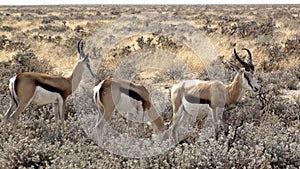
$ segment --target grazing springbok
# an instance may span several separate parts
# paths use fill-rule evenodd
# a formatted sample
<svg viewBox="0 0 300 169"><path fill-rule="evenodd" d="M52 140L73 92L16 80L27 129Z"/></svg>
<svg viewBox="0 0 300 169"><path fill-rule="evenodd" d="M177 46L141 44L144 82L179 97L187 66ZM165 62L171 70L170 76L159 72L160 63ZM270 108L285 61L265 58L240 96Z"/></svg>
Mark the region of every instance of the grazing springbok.
<svg viewBox="0 0 300 169"><path fill-rule="evenodd" d="M58 137L61 137L60 129L64 134L64 117L65 119L64 110L65 106L67 97L75 91L79 84L82 78L84 71L87 70L91 73L92 76L95 76L90 67L88 55L85 55L83 51L83 43L84 43L81 39L78 43L78 60L74 68L72 73L69 77L65 77L45 74L33 72L23 72L10 79L9 88L10 93L11 97L11 103L10 107L6 113L4 117L4 121L6 122L13 118L13 123L15 123L20 113L21 113L32 103L38 105L42 105L46 104L53 103L54 105L55 118L57 127L56 131Z"/></svg>
<svg viewBox="0 0 300 169"><path fill-rule="evenodd" d="M187 121L191 117L197 118L204 120L208 116L210 111L212 113L214 132L216 141L218 138L218 127L219 123L218 118L218 114L223 112L225 106L229 106L239 100L244 93L245 90L250 90L257 91L259 86L256 81L254 74L254 66L252 63L252 59L251 52L247 49L243 48L242 50L246 50L248 53L247 62L243 61L238 55L234 48L234 55L236 59L240 62L243 67L241 68L231 62L227 62L237 73L234 79L230 84L226 85L220 81L216 80L210 81L193 80L189 80L183 81L178 84L174 85L171 89L171 98L173 109L173 117L170 130L170 137L172 136L176 144L178 141L178 128L182 126L183 122Z"/></svg>
<svg viewBox="0 0 300 169"><path fill-rule="evenodd" d="M128 113L129 118L127 119L131 122L133 118L131 117L140 117L142 118L138 121L142 123L142 129L145 121L144 116L148 117L147 120L149 119L154 125L156 131L162 133L165 129L164 121L156 111L151 103L148 90L143 86L139 84L134 83L127 80L115 78L109 78L111 79L106 79L102 81L94 87L94 102L100 110L98 122L96 123L95 128L101 131L104 125L110 118L113 112L116 110L121 113L125 112ZM100 114L102 111L103 115Z"/></svg>

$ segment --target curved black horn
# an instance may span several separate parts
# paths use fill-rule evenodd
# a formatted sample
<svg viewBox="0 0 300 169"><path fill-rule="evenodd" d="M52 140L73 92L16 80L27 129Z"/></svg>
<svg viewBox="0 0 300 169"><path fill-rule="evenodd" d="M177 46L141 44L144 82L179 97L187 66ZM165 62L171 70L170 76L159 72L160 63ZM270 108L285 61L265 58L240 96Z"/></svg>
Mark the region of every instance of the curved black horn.
<svg viewBox="0 0 300 169"><path fill-rule="evenodd" d="M238 55L235 48L234 49L235 58L244 66L247 66L247 63L242 60Z"/></svg>
<svg viewBox="0 0 300 169"><path fill-rule="evenodd" d="M252 64L252 56L250 50L246 48L241 49L244 50L246 50L248 54L248 60L247 60L249 64L253 65Z"/></svg>
<svg viewBox="0 0 300 169"><path fill-rule="evenodd" d="M252 63L252 58L250 50L249 50L245 48L241 49L244 50L246 50L248 53L248 60L249 61L245 62L240 58L236 52L236 49L234 49L235 58L245 67L246 71L248 71L253 70L254 72L254 65Z"/></svg>

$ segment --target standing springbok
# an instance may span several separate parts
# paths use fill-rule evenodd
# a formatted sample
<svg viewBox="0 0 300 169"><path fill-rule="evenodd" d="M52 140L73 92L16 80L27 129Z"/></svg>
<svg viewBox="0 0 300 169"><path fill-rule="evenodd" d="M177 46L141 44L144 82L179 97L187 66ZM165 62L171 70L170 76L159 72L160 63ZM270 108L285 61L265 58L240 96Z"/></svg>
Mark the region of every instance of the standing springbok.
<svg viewBox="0 0 300 169"><path fill-rule="evenodd" d="M88 55L85 55L82 48L84 43L81 39L78 43L78 60L72 72L71 76L67 77L58 76L39 73L33 72L23 72L14 77L10 79L9 88L10 93L11 97L11 103L10 107L3 118L5 122L12 118L14 123L15 123L19 114L23 112L31 103L38 105L42 105L52 103L54 103L54 107L55 117L57 127L56 132L58 137L61 137L60 129L64 134L64 110L66 102L67 97L75 91L79 84L82 78L84 71L88 70L93 77L94 75L90 67Z"/></svg>
<svg viewBox="0 0 300 169"><path fill-rule="evenodd" d="M191 80L187 80L173 86L171 90L171 98L173 109L173 119L170 130L171 130L170 134L173 138L176 143L178 142L178 128L182 126L183 122L187 121L191 117L197 118L198 117L203 120L208 116L210 111L212 113L213 123L214 129L215 139L218 139L218 114L223 112L225 106L228 106L239 100L244 93L245 90L250 90L257 91L259 85L258 85L254 76L254 66L252 63L252 59L251 52L247 49L243 48L242 50L246 50L248 54L247 61L243 61L238 55L234 48L234 55L237 60L241 63L243 67L241 68L231 62L227 62L237 73L234 79L230 84L226 85L220 81L216 80L211 81Z"/></svg>
<svg viewBox="0 0 300 169"><path fill-rule="evenodd" d="M96 123L95 128L101 131L104 125L110 118L113 112L116 110L121 113L125 112L129 114L128 120L132 121L132 117L142 117L142 119L138 121L142 123L142 128L145 121L144 117L147 116L149 120L153 121L155 128L158 132L163 132L165 129L164 121L156 111L151 103L148 90L143 86L139 84L134 83L127 80L115 78L107 79L102 81L94 87L94 102L100 110L98 122ZM103 115L100 114L102 111ZM100 120L100 115L102 117Z"/></svg>

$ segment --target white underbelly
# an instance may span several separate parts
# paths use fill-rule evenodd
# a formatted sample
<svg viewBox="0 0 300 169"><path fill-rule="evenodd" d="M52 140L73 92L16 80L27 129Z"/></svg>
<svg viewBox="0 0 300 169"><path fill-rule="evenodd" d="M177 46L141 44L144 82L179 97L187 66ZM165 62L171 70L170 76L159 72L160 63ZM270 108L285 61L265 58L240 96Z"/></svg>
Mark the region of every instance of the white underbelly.
<svg viewBox="0 0 300 169"><path fill-rule="evenodd" d="M44 88L37 86L35 92L34 97L33 95L32 103L36 104L37 105L42 105L52 103L56 103L63 98L61 96L59 93L51 92L47 90L44 89Z"/></svg>
<svg viewBox="0 0 300 169"><path fill-rule="evenodd" d="M116 106L116 110L129 120L133 121L137 121L141 122L142 120L143 115L143 111L142 102L140 101L138 101L130 97L125 94L121 93L120 99L117 105Z"/></svg>

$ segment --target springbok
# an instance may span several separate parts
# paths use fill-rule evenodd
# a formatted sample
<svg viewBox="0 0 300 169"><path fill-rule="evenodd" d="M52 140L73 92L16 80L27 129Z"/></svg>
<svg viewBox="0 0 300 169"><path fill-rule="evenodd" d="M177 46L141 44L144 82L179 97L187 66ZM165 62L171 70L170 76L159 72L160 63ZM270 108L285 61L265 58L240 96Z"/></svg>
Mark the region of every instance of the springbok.
<svg viewBox="0 0 300 169"><path fill-rule="evenodd" d="M104 125L110 118L113 112L116 110L121 113L125 112L129 114L128 120L131 122L133 118L131 117L139 117L143 118L138 121L142 123L142 128L145 121L144 117L147 116L149 120L153 120L153 123L156 131L162 133L165 129L164 121L156 111L151 103L148 90L144 86L132 82L127 80L115 78L109 78L111 79L106 79L102 81L94 87L94 102L100 110L99 117L98 121L95 126L95 129L100 129L100 132ZM102 111L103 115L100 114Z"/></svg>
<svg viewBox="0 0 300 169"><path fill-rule="evenodd" d="M15 123L19 114L23 112L31 103L38 105L42 105L46 104L53 103L54 105L55 118L57 127L56 132L58 137L61 137L60 129L64 134L64 118L65 120L64 111L67 97L74 92L79 85L83 74L85 70L89 71L93 77L95 76L90 67L89 60L89 56L83 52L83 43L84 43L81 39L78 43L78 60L70 76L66 77L45 74L34 72L23 72L10 79L9 88L11 98L11 102L10 107L4 116L4 121L6 122L13 118L13 123Z"/></svg>
<svg viewBox="0 0 300 169"><path fill-rule="evenodd" d="M247 61L243 61L238 55L234 48L234 55L236 59L240 62L243 67L241 68L233 63L228 61L227 62L237 73L234 79L230 84L226 85L220 81L216 80L210 81L193 80L189 80L183 81L178 84L174 85L171 89L171 98L173 109L173 118L171 124L170 133L170 137L172 136L176 144L178 141L178 128L182 126L183 122L187 121L190 117L199 118L203 120L208 116L210 111L212 114L214 131L214 135L216 140L218 139L218 114L223 112L225 106L228 106L234 103L241 98L245 90L250 90L257 91L259 86L256 81L256 79L254 76L254 66L252 62L252 58L251 53L248 49L244 48L241 50L246 50L248 54Z"/></svg>

